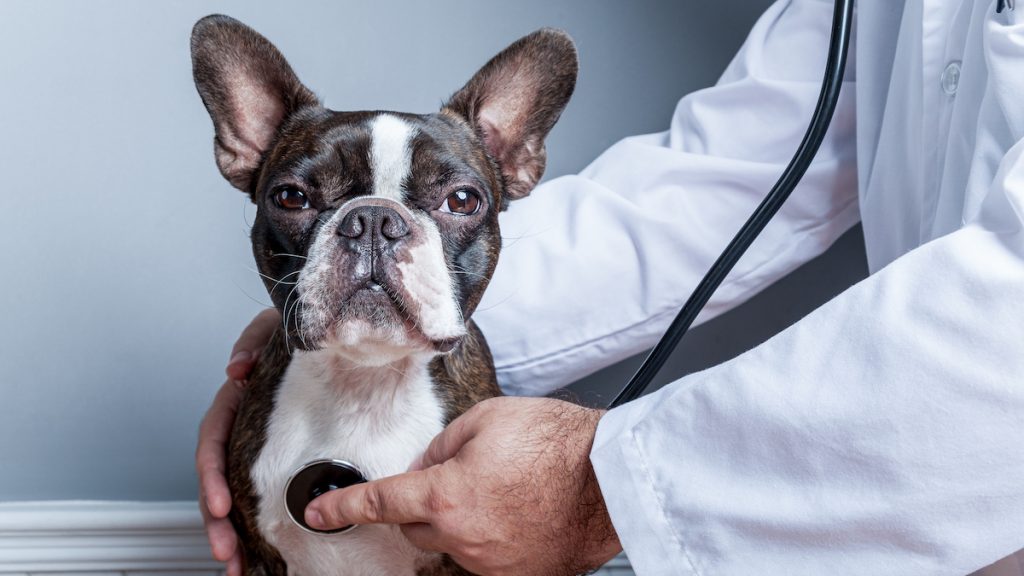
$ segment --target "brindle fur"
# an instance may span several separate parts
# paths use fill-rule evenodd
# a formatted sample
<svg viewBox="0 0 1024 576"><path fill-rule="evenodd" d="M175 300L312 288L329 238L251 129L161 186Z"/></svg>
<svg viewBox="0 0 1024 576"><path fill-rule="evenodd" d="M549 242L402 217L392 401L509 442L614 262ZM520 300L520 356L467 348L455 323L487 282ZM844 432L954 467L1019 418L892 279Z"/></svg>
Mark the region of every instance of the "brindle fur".
<svg viewBox="0 0 1024 576"><path fill-rule="evenodd" d="M430 374L437 392L444 402L447 424L477 403L489 398L503 395L497 383L491 352L482 333L473 322L469 321L467 325L468 333L459 346L449 354L437 356L430 364Z"/></svg>

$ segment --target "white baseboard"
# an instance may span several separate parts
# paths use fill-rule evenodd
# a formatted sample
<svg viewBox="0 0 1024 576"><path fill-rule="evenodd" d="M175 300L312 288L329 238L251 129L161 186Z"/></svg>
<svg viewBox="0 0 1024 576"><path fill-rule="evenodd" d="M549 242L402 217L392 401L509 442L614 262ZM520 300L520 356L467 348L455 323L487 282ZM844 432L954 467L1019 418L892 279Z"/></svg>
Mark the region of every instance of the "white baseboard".
<svg viewBox="0 0 1024 576"><path fill-rule="evenodd" d="M51 576L89 573L93 576L143 576L134 574L138 572L153 576L157 573L173 572L175 576L214 576L222 566L212 559L196 502L47 501L33 502L0 503L0 575L45 574ZM620 556L599 573L611 576L624 576L632 574L627 561Z"/></svg>
<svg viewBox="0 0 1024 576"><path fill-rule="evenodd" d="M200 515L195 502L111 502L51 501L38 502L0 503L0 574L50 572L69 573L73 572L180 571L216 573L222 566L211 558Z"/></svg>

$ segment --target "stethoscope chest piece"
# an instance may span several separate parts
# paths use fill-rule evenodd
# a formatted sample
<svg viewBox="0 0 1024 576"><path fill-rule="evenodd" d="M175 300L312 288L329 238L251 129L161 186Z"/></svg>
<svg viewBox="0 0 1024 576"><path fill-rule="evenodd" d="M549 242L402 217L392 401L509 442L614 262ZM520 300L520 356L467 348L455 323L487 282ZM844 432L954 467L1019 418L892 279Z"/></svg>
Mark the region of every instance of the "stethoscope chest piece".
<svg viewBox="0 0 1024 576"><path fill-rule="evenodd" d="M308 532L319 534L340 534L354 529L357 525L350 525L334 530L316 530L307 525L304 518L306 508L311 501L326 492L366 482L366 478L353 464L340 460L322 459L307 463L292 474L285 488L285 501L288 514L292 521Z"/></svg>

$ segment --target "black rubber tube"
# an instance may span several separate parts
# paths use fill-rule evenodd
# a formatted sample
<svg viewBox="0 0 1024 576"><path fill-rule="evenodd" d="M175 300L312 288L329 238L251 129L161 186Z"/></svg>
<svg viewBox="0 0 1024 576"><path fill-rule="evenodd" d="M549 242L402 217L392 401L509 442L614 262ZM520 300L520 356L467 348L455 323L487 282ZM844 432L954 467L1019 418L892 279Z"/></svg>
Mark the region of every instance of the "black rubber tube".
<svg viewBox="0 0 1024 576"><path fill-rule="evenodd" d="M844 77L853 16L853 0L836 0L828 55L823 83L817 104L808 129L795 155L776 184L726 248L701 281L660 340L631 379L608 406L609 410L640 397L662 367L712 295L745 252L781 207L804 175L822 143L836 108Z"/></svg>

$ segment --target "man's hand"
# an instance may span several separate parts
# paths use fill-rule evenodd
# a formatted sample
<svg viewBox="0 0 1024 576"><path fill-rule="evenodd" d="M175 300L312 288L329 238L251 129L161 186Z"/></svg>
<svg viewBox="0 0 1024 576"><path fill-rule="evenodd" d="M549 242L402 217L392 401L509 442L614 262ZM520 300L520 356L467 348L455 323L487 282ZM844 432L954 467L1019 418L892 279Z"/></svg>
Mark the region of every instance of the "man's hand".
<svg viewBox="0 0 1024 576"><path fill-rule="evenodd" d="M438 435L408 473L330 492L314 500L306 509L306 523L326 530L350 524L386 523L400 524L402 532L417 548L448 553L464 568L482 575L547 575L578 574L604 564L622 549L612 526L588 456L601 412L552 399L505 398L490 399L473 407Z"/></svg>
<svg viewBox="0 0 1024 576"><path fill-rule="evenodd" d="M200 489L199 504L214 558L227 564L227 576L241 576L241 555L237 545L237 536L231 523L227 516L231 508L231 498L226 479L226 448L246 379L254 366L262 350L281 321L280 315L276 309L268 309L258 314L245 330L234 345L226 371L228 378L215 397L200 426L196 457L196 466L199 477Z"/></svg>

